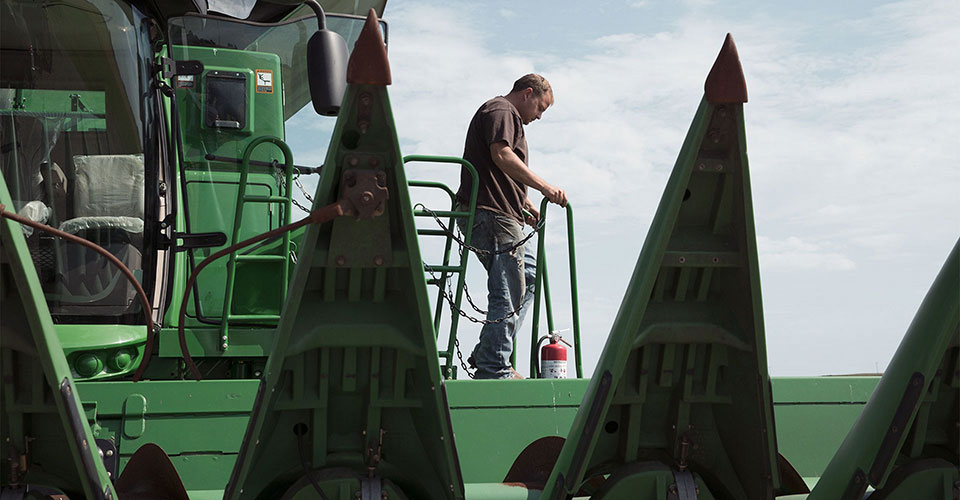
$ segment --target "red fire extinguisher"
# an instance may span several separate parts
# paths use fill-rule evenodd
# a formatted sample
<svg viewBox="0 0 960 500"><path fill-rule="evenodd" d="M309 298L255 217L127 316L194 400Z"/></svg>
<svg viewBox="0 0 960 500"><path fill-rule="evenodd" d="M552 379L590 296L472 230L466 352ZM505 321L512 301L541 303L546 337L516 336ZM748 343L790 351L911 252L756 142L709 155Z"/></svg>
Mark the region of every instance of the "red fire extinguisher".
<svg viewBox="0 0 960 500"><path fill-rule="evenodd" d="M557 333L555 332L550 335L542 337L538 343L538 346L544 339L549 339L549 343L543 346L540 352L540 378L567 378L567 352L565 347L561 343L571 347L573 346L566 341Z"/></svg>

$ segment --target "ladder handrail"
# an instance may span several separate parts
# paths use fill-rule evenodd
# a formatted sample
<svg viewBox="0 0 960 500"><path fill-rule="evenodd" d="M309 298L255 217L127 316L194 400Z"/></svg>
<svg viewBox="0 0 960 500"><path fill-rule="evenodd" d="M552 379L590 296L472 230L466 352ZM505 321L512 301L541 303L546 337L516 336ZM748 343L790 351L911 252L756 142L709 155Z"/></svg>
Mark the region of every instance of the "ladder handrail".
<svg viewBox="0 0 960 500"><path fill-rule="evenodd" d="M285 183L277 189L285 189L286 193L282 195L283 201L276 201L284 205L282 219L279 225L284 226L290 224L292 203L292 192L294 164L291 149L282 139L274 136L261 136L253 140L246 146L239 166L240 170L234 225L231 236L230 245L238 243L241 226L244 202L253 202L261 200L247 200L246 190L252 153L259 145L270 142L280 149L284 159L283 166ZM229 255L226 269L227 273L220 331L220 340L217 344L224 352L229 344L229 330L236 272L237 251L233 251ZM282 276L281 304L285 296L289 283L289 262L284 262ZM286 231L282 237L282 256L289 258L291 242L290 233ZM262 315L266 319L276 319L270 315ZM263 202L274 203L265 199ZM245 316L245 320L252 319Z"/></svg>
<svg viewBox="0 0 960 500"><path fill-rule="evenodd" d="M537 351L540 312L541 288L543 293L547 317L548 329L551 333L555 330L546 263L545 246L545 230L541 230L538 236L537 261L537 276L535 290L533 316L532 320L530 362L530 376L539 373L537 362L538 355ZM566 218L571 294L571 304L574 356L577 378L583 378L582 365L577 278L573 214L573 206L569 203L565 206ZM548 199L544 198L541 203L540 210L540 218L545 220L547 213ZM513 357L515 366L516 348L516 339L514 339L514 352Z"/></svg>
<svg viewBox="0 0 960 500"><path fill-rule="evenodd" d="M460 165L468 171L472 180L468 214L463 237L467 245L471 242L479 183L479 177L475 167L466 159L450 156L408 155L403 157L403 163L414 162L422 162ZM442 371L444 378L453 378L453 358L456 347L459 318L459 314L451 314L451 327L446 350L438 352L438 356L446 360ZM461 247L457 283L454 300L455 307L459 309L461 305L469 253L466 248ZM440 280L434 320L435 337L439 338L439 329L443 306L443 285L447 278L448 271L440 271ZM434 181L408 181L409 186L441 189L449 195L451 200L451 212L456 210L456 195L449 187L442 183ZM444 252L443 265L448 267L452 245L452 236L447 234ZM455 216L451 214L448 223L450 231L454 231Z"/></svg>

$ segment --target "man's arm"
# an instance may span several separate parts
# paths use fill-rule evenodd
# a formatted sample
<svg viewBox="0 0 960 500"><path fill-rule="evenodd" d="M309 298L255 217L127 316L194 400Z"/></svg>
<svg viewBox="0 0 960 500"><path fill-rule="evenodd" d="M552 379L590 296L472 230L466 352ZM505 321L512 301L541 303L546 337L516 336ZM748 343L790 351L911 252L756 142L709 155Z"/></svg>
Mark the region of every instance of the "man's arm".
<svg viewBox="0 0 960 500"><path fill-rule="evenodd" d="M504 140L490 144L490 152L492 160L501 170L514 180L539 191L550 201L561 206L566 206L567 200L565 192L561 189L550 185L525 165Z"/></svg>

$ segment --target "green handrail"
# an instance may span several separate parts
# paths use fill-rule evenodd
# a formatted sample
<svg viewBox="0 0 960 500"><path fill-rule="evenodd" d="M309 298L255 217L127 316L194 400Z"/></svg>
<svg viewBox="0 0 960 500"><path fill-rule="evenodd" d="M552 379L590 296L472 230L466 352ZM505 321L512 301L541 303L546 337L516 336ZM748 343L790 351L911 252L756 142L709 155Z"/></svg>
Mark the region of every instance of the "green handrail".
<svg viewBox="0 0 960 500"><path fill-rule="evenodd" d="M545 249L545 230L541 230L538 238L537 269L531 336L530 367L530 373L531 377L539 373L537 365L537 347L539 327L541 288L545 300L548 328L551 332L555 331L546 262ZM571 305L575 368L578 379L583 377L581 347L576 265L575 242L573 216L573 207L569 202L566 206L566 218L571 294ZM544 197L540 209L540 218L545 220L547 214L548 200ZM512 358L515 365L516 347Z"/></svg>
<svg viewBox="0 0 960 500"><path fill-rule="evenodd" d="M246 146L242 158L234 224L230 245L236 244L239 240L244 203L251 202L271 203L280 202L284 207L281 226L289 224L291 218L293 174L294 166L292 153L288 145L279 138L271 136L263 136L255 139ZM269 197L262 199L246 195L246 190L252 153L260 145L268 142L274 144L281 150L284 158L284 175L286 194L282 196L282 201L274 201ZM276 315L231 315L237 259L237 250L229 254L227 265L226 287L223 305L219 349L225 352L229 345L229 325L231 320L249 321L254 320L276 320ZM281 304L287 291L289 283L289 265L283 264L282 279ZM291 238L287 231L282 238L281 256L286 260L290 254Z"/></svg>
<svg viewBox="0 0 960 500"><path fill-rule="evenodd" d="M431 181L409 181L408 186L434 188L444 190L451 197L451 210L443 215L448 217L448 227L453 231L456 217L467 217L464 240L468 245L471 241L478 190L479 179L476 169L470 162L460 157L420 155L408 155L403 158L404 164L411 162L424 162L450 164L457 164L468 170L472 180L472 184L469 205L469 211L465 214L456 212L456 195L449 187L442 183ZM469 253L466 248L461 248L459 266L455 266L457 270L444 270L440 272L437 302L434 320L435 337L439 338L439 330L443 307L443 287L449 272L458 272L458 277L454 300L455 308L459 310L462 299ZM439 357L444 358L445 362L442 373L445 378L454 378L453 353L455 352L459 319L459 314L451 314L451 326L447 349L438 353ZM447 235L442 266L447 269L450 263L450 253L452 245L452 237ZM416 211L415 216L430 216L424 211ZM418 230L418 234L436 234L429 231L422 233Z"/></svg>

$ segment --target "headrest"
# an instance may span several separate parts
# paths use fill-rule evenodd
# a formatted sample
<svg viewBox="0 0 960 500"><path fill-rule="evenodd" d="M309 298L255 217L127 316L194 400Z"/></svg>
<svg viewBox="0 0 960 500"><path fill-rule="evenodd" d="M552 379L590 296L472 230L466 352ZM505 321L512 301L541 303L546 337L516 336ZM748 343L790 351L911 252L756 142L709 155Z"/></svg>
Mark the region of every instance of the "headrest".
<svg viewBox="0 0 960 500"><path fill-rule="evenodd" d="M73 158L75 169L74 192L74 217L105 216L122 216L144 218L144 158L142 154L136 155L78 155Z"/></svg>

